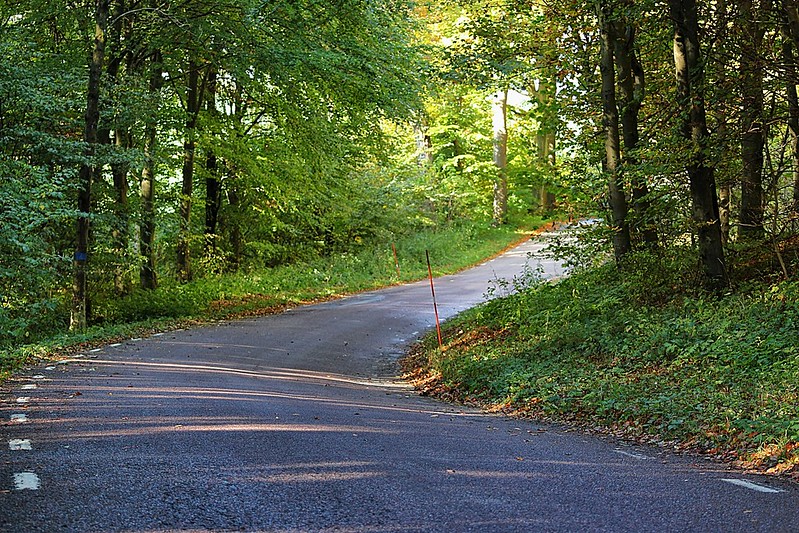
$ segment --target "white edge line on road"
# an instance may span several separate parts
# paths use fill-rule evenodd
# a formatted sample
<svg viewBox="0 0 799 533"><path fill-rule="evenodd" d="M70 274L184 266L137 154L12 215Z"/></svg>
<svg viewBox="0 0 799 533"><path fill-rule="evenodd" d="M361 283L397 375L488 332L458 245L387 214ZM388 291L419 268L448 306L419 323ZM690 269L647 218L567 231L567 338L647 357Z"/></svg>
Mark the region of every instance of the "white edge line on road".
<svg viewBox="0 0 799 533"><path fill-rule="evenodd" d="M35 490L39 489L41 485L39 477L34 472L23 472L19 473L14 473L13 476L14 490Z"/></svg>
<svg viewBox="0 0 799 533"><path fill-rule="evenodd" d="M649 457L645 455L636 453L628 452L620 450L616 449L618 450L614 450L616 453L630 457L637 459L649 459Z"/></svg>
<svg viewBox="0 0 799 533"><path fill-rule="evenodd" d="M28 419L26 414L11 414L10 421L13 423L18 424L27 423Z"/></svg>
<svg viewBox="0 0 799 533"><path fill-rule="evenodd" d="M728 483L746 488L752 490L764 493L779 493L784 491L776 489L767 487L753 483L740 479L721 478L722 480Z"/></svg>

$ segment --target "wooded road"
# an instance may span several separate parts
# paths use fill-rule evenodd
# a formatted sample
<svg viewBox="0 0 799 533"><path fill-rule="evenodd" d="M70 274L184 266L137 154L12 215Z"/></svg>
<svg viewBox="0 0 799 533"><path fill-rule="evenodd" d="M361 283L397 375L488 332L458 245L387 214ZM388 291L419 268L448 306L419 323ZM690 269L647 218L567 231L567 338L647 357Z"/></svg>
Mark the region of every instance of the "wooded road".
<svg viewBox="0 0 799 533"><path fill-rule="evenodd" d="M2 402L2 435L7 443L0 454L0 530L9 532L200 531L799 531L799 490L773 479L746 475L700 458L676 456L661 448L630 446L559 427L509 419L420 397L397 378L397 361L410 342L434 325L429 283L421 282L294 309L277 315L167 333L110 346L63 364L33 369L9 383ZM436 291L442 319L481 301L491 280L512 278L542 245L537 239L470 271L436 280ZM554 261L540 261L549 277L564 272Z"/></svg>

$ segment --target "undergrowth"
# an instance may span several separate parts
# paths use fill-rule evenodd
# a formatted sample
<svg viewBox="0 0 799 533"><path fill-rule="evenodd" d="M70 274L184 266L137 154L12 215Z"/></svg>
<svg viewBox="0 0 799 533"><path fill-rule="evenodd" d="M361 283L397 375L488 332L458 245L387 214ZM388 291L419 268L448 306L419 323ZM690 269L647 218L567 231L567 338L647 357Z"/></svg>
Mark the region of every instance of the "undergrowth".
<svg viewBox="0 0 799 533"><path fill-rule="evenodd" d="M547 420L572 423L621 436L697 450L775 473L797 473L799 467L799 286L797 281L748 280L734 292L719 299L690 288L699 284L690 278L691 259L675 250L663 255L638 255L621 270L612 265L579 272L556 283L540 283L520 293L492 301L459 316L446 325L444 350L438 348L433 338L426 341L405 364L419 387L431 394Z"/></svg>

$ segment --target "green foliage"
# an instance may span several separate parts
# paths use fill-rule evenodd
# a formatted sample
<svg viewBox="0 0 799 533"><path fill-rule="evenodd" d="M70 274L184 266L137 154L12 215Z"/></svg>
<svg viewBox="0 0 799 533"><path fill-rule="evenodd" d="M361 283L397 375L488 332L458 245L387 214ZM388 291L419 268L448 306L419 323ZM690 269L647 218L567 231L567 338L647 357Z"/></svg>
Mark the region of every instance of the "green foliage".
<svg viewBox="0 0 799 533"><path fill-rule="evenodd" d="M633 257L623 271L611 266L582 271L556 283L543 283L515 295L492 301L467 313L447 325L447 349L442 353L429 344L429 372L439 376L441 388L462 398L503 405L549 418L605 427L628 436L674 440L708 449L732 448L744 455L763 445L798 441L799 355L795 340L799 330L799 283L785 282L718 299L709 299L689 289L685 277L691 269L685 252L664 257L640 254Z"/></svg>

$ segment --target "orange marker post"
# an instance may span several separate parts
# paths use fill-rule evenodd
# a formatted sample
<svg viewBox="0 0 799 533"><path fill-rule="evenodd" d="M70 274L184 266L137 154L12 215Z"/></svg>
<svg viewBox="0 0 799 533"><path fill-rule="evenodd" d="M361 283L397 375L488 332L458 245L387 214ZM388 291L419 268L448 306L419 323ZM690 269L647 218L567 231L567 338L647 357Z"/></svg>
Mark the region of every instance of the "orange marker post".
<svg viewBox="0 0 799 533"><path fill-rule="evenodd" d="M426 255L429 277L432 296L434 308L436 323L436 327L438 339L439 348L443 348L443 343L441 330L439 317L438 313L432 272L429 255L429 253L426 249Z"/></svg>

